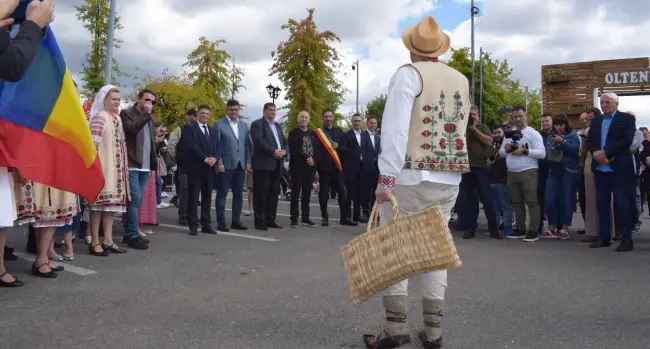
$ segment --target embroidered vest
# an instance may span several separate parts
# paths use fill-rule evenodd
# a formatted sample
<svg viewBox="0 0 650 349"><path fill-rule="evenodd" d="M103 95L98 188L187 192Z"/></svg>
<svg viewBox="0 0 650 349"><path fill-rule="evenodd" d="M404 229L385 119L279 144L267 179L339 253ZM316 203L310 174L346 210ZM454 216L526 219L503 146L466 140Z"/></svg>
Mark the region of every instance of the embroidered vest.
<svg viewBox="0 0 650 349"><path fill-rule="evenodd" d="M404 168L411 169L459 172L469 172L470 168L466 140L467 122L471 105L468 79L458 71L442 63L436 62L418 62L410 65L420 74L422 85L422 92L416 97L411 116L406 155Z"/></svg>
<svg viewBox="0 0 650 349"><path fill-rule="evenodd" d="M99 114L105 118L105 128L102 140L98 145L98 155L100 159L105 180L105 184L96 201L91 204L98 205L127 205L129 197L127 162L126 157L125 136L120 117L103 111Z"/></svg>

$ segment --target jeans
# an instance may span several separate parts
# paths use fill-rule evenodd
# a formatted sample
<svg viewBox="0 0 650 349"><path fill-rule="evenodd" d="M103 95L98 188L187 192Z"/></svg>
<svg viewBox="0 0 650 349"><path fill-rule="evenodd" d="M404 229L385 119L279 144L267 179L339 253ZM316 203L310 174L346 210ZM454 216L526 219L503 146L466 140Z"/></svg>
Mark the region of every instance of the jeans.
<svg viewBox="0 0 650 349"><path fill-rule="evenodd" d="M553 168L549 173L547 180L545 194L545 201L549 230L557 226L571 226L575 206L577 189L580 179L580 172L571 172L562 168Z"/></svg>
<svg viewBox="0 0 650 349"><path fill-rule="evenodd" d="M217 213L217 221L219 225L226 223L225 213L226 205L226 198L229 191L232 190L233 195L232 204L232 223L241 222L241 214L243 203L243 195L242 195L245 177L245 171L240 165L236 169L226 170L222 173L219 173L216 183L217 194L215 202Z"/></svg>
<svg viewBox="0 0 650 349"><path fill-rule="evenodd" d="M510 195L508 190L507 183L491 183L490 186L492 190L494 199L494 204L496 216L496 221L499 222L502 216L503 219L504 231L506 235L512 233L513 215L513 210Z"/></svg>
<svg viewBox="0 0 650 349"><path fill-rule="evenodd" d="M156 195L157 205L160 205L162 201L161 194L162 194L163 182L162 177L158 176L156 176Z"/></svg>
<svg viewBox="0 0 650 349"><path fill-rule="evenodd" d="M138 235L139 213L139 209L142 201L145 188L150 175L150 171L129 170L129 177L130 199L127 208L127 224L126 231L127 235L134 237Z"/></svg>

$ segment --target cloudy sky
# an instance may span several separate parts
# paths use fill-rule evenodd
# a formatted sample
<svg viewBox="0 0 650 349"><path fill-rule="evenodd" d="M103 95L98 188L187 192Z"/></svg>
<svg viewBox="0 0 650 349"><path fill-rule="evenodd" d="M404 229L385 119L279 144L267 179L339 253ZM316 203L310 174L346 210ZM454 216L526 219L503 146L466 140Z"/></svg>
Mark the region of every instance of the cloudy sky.
<svg viewBox="0 0 650 349"><path fill-rule="evenodd" d="M124 28L115 34L125 42L114 54L124 71L131 73L136 66L151 74L159 74L165 67L180 72L187 56L198 44L198 37L205 36L211 40L226 39L225 47L247 73L243 82L246 87L237 98L249 107L242 113L252 118L261 117L261 107L269 98L264 87L270 83L277 85L278 81L267 74L272 63L270 52L289 35L279 27L290 18L304 19L308 7L316 8L316 22L321 30L329 29L338 34L343 42L335 45L345 56L346 68L341 76L350 91L339 112L346 114L354 110L356 101L356 72L351 69L353 61L360 60L360 83L359 104L364 105L375 96L385 92L392 73L409 59L399 36L404 28L414 24L427 15L432 15L451 36L452 48L470 46L469 0L238 0L117 0L117 7ZM476 45L499 59L507 59L514 71L514 77L531 87L539 87L541 65L591 60L642 57L650 56L647 41L650 30L650 0L476 0L481 13L476 22ZM84 0L57 0L57 17L53 25L70 69L78 82L84 55L89 48L90 35L76 19L73 6ZM639 125L650 125L650 97L622 97L621 109L636 111ZM280 105L285 103L281 96Z"/></svg>

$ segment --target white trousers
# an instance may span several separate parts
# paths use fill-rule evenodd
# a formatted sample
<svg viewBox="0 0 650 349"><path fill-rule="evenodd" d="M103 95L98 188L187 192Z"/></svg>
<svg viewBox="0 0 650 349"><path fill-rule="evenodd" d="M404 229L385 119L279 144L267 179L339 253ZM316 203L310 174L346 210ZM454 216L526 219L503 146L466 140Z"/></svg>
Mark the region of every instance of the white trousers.
<svg viewBox="0 0 650 349"><path fill-rule="evenodd" d="M17 209L15 197L13 176L6 167L0 167L0 228L9 227L14 227L14 222L17 218Z"/></svg>
<svg viewBox="0 0 650 349"><path fill-rule="evenodd" d="M435 204L440 204L446 221L450 220L451 210L455 204L459 189L458 185L452 185L429 182L421 182L420 184L411 186L396 185L393 190L393 194L397 200L400 214L407 214L421 211ZM422 283L421 288L422 294L425 299L444 300L447 283L447 270L442 270L425 273L418 275ZM408 296L408 278L384 290L383 294L387 296L401 295ZM392 216L392 209L390 203L383 203L380 207L381 224L386 224Z"/></svg>

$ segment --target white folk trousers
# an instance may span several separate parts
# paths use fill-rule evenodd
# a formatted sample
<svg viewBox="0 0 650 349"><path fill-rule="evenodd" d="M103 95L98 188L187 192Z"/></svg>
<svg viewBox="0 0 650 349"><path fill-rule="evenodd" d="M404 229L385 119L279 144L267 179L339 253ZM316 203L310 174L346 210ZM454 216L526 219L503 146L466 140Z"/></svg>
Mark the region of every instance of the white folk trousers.
<svg viewBox="0 0 650 349"><path fill-rule="evenodd" d="M409 186L401 185L396 185L393 190L393 194L397 200L400 214L407 214L421 211L435 204L440 204L446 221L449 221L452 209L455 204L459 189L459 185L453 185L429 182L422 182L418 184ZM427 299L440 300L444 300L447 283L447 270L441 270L421 274L417 276L422 281L421 289L423 298ZM384 290L383 294L387 296L401 295L408 296L408 278ZM381 224L386 224L392 216L392 209L390 203L383 203L380 207Z"/></svg>

